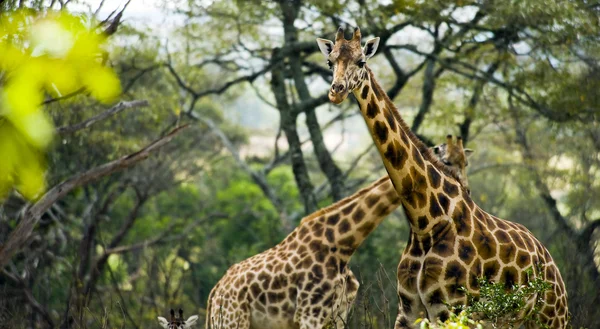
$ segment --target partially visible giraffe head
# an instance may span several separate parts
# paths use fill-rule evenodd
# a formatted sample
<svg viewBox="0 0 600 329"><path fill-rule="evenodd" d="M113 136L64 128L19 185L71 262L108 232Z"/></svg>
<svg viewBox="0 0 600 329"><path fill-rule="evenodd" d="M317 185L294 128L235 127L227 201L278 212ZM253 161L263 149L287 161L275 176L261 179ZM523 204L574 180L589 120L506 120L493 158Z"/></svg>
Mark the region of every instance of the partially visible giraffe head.
<svg viewBox="0 0 600 329"><path fill-rule="evenodd" d="M344 36L344 30L341 26L337 32L335 42L325 39L318 38L317 42L320 49L327 59L327 63L333 71L333 80L329 94L329 98L332 103L338 104L345 100L348 94L360 86L368 76L366 65L366 61L375 54L380 41L379 37L368 40L363 48L361 48L361 36L360 29L356 26L351 40L346 40Z"/></svg>
<svg viewBox="0 0 600 329"><path fill-rule="evenodd" d="M468 159L474 152L474 150L468 148L464 148L462 137L458 136L455 144L453 141L453 135L447 135L446 137L447 141L432 148L432 150L435 156L448 167L455 168L458 172L461 185L470 193L470 189L466 169L468 165Z"/></svg>
<svg viewBox="0 0 600 329"><path fill-rule="evenodd" d="M158 317L158 320L161 326L165 329L180 329L189 328L198 320L198 316L194 315L190 317L186 320L183 320L183 310L179 308L179 317L175 317L175 312L172 308L170 311L171 318L170 316L170 321L168 321L163 317Z"/></svg>

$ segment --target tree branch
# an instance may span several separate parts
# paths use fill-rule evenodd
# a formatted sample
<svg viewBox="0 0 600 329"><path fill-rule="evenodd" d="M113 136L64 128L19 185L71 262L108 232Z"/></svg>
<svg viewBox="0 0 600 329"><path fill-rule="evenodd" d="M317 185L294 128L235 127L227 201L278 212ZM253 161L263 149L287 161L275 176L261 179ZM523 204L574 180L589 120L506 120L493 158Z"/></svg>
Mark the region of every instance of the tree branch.
<svg viewBox="0 0 600 329"><path fill-rule="evenodd" d="M136 100L134 101L124 102L120 102L116 105L109 109L93 117L76 124L68 126L63 126L56 129L57 133L61 134L65 134L72 133L79 130L87 128L98 122L118 113L126 109L148 106L149 105L148 101L144 100Z"/></svg>
<svg viewBox="0 0 600 329"><path fill-rule="evenodd" d="M35 226L44 212L57 201L76 188L84 185L116 172L132 166L145 159L153 152L159 149L170 141L187 126L182 126L175 129L168 134L156 140L137 152L131 154L75 175L50 189L34 204L27 209L16 228L12 231L7 240L0 248L0 268L4 267L12 257L23 245L28 239Z"/></svg>

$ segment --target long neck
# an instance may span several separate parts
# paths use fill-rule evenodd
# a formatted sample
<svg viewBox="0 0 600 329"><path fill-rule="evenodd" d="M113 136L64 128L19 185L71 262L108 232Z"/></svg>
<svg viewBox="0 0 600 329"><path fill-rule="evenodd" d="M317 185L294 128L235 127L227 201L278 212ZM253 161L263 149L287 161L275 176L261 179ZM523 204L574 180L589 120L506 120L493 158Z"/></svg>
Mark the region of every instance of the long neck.
<svg viewBox="0 0 600 329"><path fill-rule="evenodd" d="M443 221L449 221L449 217L457 200L461 198L464 193L451 169L445 167L432 155L427 146L414 135L400 116L399 112L385 92L375 80L371 70L360 88L355 89L354 94L366 123L381 156L389 176L401 200L413 230L416 234L429 232L435 225Z"/></svg>
<svg viewBox="0 0 600 329"><path fill-rule="evenodd" d="M349 259L366 238L383 220L387 216L400 205L400 200L389 178L384 176L369 186L344 199L330 206L320 210L304 218L297 230L297 238L301 241L310 243L315 238L323 240L323 245L327 245L339 252L342 258Z"/></svg>

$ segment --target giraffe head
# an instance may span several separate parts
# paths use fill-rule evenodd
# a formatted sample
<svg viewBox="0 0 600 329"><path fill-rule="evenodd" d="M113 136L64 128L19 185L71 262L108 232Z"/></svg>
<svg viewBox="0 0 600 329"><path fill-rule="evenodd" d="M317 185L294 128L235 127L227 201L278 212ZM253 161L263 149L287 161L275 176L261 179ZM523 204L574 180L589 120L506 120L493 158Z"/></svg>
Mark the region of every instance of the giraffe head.
<svg viewBox="0 0 600 329"><path fill-rule="evenodd" d="M163 317L158 317L158 320L161 326L165 329L180 329L189 328L198 320L198 316L194 315L190 317L186 320L183 320L183 310L179 308L179 317L175 317L175 312L172 308L170 311L171 318L170 316L170 321L168 321Z"/></svg>
<svg viewBox="0 0 600 329"><path fill-rule="evenodd" d="M320 49L327 59L327 63L333 71L333 80L329 94L329 98L332 103L338 104L345 100L349 93L362 85L362 83L368 76L366 61L375 54L379 43L379 37L368 40L363 48L361 48L361 33L358 27L354 29L352 40L346 40L344 36L344 30L341 26L337 31L335 43L329 40L318 38L317 42Z"/></svg>
<svg viewBox="0 0 600 329"><path fill-rule="evenodd" d="M469 183L466 171L466 167L468 166L468 158L473 154L474 150L468 148L464 148L463 145L462 137L457 137L456 143L454 143L452 134L446 136L447 141L432 148L434 155L447 166L457 170L461 185L470 193Z"/></svg>

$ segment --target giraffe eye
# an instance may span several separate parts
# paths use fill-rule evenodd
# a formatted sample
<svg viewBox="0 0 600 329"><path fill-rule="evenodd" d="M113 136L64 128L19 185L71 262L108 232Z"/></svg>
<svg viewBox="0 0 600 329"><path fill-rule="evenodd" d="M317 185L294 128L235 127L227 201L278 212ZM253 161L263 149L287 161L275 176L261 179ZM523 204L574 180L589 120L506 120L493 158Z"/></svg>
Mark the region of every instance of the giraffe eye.
<svg viewBox="0 0 600 329"><path fill-rule="evenodd" d="M333 67L333 63L329 60L327 60L327 64L329 67L329 69L332 69Z"/></svg>
<svg viewBox="0 0 600 329"><path fill-rule="evenodd" d="M447 160L442 160L443 163L448 166L451 166L451 163Z"/></svg>
<svg viewBox="0 0 600 329"><path fill-rule="evenodd" d="M357 64L359 68L363 68L366 63L367 62L362 60L358 62L357 63Z"/></svg>

